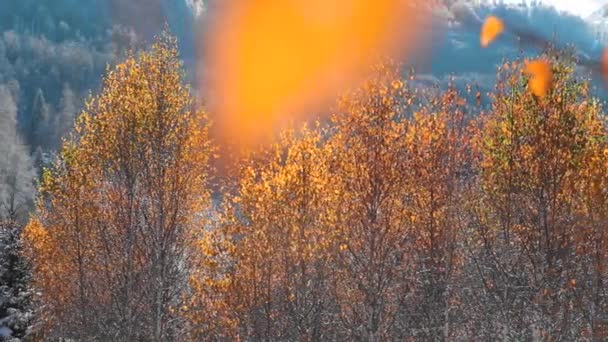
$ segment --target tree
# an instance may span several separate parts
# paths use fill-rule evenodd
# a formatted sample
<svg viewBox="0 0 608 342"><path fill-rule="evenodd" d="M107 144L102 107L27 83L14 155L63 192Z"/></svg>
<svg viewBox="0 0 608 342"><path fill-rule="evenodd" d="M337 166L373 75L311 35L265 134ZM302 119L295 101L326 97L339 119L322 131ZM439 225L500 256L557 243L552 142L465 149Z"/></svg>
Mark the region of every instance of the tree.
<svg viewBox="0 0 608 342"><path fill-rule="evenodd" d="M476 138L476 148L479 154L480 187L482 199L477 208L477 235L480 246L473 258L481 287L478 291L487 295L485 305L477 304L488 321L489 338L505 337L518 339L576 339L592 326L594 313L587 312L589 291L595 287L585 270L591 266L587 253L590 249L599 254L596 243L603 243L597 227L589 212L589 174L594 164L605 158L603 154L606 144L606 128L598 102L589 97L588 83L574 76L573 64L566 58L558 59L549 54L554 76L552 90L543 98L536 97L526 89L526 78L521 73L522 63L509 63L502 67L491 111L483 120L483 128Z"/></svg>
<svg viewBox="0 0 608 342"><path fill-rule="evenodd" d="M229 336L234 339L290 340L303 339L308 340L333 339L332 331L327 326L327 314L336 308L328 291L333 256L338 248L333 233L334 210L332 206L333 198L321 130L304 128L298 134L288 131L283 133L279 141L261 156L248 160L242 170L242 176L237 183L238 193L229 200L231 204L220 223L219 231L229 244L215 245L231 252L228 258L229 265L223 278L200 277L193 280L198 284L222 284L221 293L224 310L221 314L227 319L227 324L219 331L206 332L212 336ZM209 306L198 299L192 309L194 318L208 317ZM210 244L203 241L201 252L211 258L219 256L222 249L209 250ZM204 291L209 290L207 285L194 286ZM203 299L208 293L198 293Z"/></svg>
<svg viewBox="0 0 608 342"><path fill-rule="evenodd" d="M33 204L35 171L34 170L28 147L24 144L17 132L17 109L14 96L8 86L0 85L0 220L16 220L22 222Z"/></svg>
<svg viewBox="0 0 608 342"><path fill-rule="evenodd" d="M197 218L208 201L207 178L207 164L212 148L209 140L206 115L195 107L189 88L183 84L183 73L175 39L165 32L156 39L150 50L131 56L108 72L100 94L89 101L76 123L74 136L65 142L57 162L43 174L36 214L24 232L28 258L32 262L36 285L42 293L43 317L50 337L86 339L91 338L127 341L142 339L160 341L178 338L183 332L183 321L178 310L187 291L189 240L200 225Z"/></svg>
<svg viewBox="0 0 608 342"><path fill-rule="evenodd" d="M67 135L73 126L75 117L77 113L77 108L80 108L80 104L77 96L68 84L64 84L63 87L62 94L57 113L54 118L53 123L53 128L52 132L54 133L53 140L53 145L58 144L63 136Z"/></svg>
<svg viewBox="0 0 608 342"><path fill-rule="evenodd" d="M31 333L31 328L34 316L33 295L30 285L30 269L22 254L22 245L20 237L21 227L13 221L3 221L0 225L0 339L7 338L19 339L24 338Z"/></svg>
<svg viewBox="0 0 608 342"><path fill-rule="evenodd" d="M47 145L47 140L48 136L51 132L51 106L46 101L42 90L38 89L35 95L31 108L31 118L30 127L28 131L30 135L30 142L32 146L43 146Z"/></svg>
<svg viewBox="0 0 608 342"><path fill-rule="evenodd" d="M412 292L401 306L398 320L394 323L401 338L433 340L453 340L466 331L462 301L463 236L467 221L463 208L466 198L466 193L472 182L470 175L472 165L467 115L468 110L466 101L451 84L448 89L437 94L419 94L416 100L420 102L420 106L409 120L405 134L406 165L402 176L407 183L403 198L409 218L408 248L412 250L411 257L414 272L410 275Z"/></svg>
<svg viewBox="0 0 608 342"><path fill-rule="evenodd" d="M331 290L341 308L338 328L346 339L361 339L372 341L390 339L394 322L401 303L410 291L411 281L407 278L411 266L409 242L411 223L405 200L408 183L405 175L408 156L406 142L407 122L401 119L405 113L407 89L399 76L399 67L393 64L377 66L373 76L360 87L342 98L332 119L336 129L329 142L330 164L333 180L337 185L337 201L334 205L338 215L336 229L341 252L338 257L339 267L334 271Z"/></svg>

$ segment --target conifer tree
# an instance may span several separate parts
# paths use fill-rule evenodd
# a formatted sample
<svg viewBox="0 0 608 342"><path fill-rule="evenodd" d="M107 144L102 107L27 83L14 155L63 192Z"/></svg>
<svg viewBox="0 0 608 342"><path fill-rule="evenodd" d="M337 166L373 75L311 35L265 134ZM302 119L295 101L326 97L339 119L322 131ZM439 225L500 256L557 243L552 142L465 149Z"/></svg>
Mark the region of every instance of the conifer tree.
<svg viewBox="0 0 608 342"><path fill-rule="evenodd" d="M13 221L3 221L0 225L0 340L11 338L16 341L30 334L34 316L33 305L33 292L30 286L31 275L29 266L22 253L22 245L20 235L22 227Z"/></svg>

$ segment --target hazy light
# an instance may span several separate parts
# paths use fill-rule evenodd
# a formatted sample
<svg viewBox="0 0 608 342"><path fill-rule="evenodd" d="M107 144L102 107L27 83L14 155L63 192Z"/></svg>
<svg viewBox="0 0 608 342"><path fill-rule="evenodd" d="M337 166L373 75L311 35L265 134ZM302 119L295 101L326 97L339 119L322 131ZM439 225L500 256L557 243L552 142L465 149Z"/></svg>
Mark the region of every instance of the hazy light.
<svg viewBox="0 0 608 342"><path fill-rule="evenodd" d="M380 56L404 57L414 52L421 43L425 43L425 25L430 16L424 7L416 5L415 0L259 0L255 1L235 1L220 8L206 38L207 61L210 72L208 87L212 94L209 98L219 138L225 142L245 147L267 141L276 131L288 122L301 120L319 110L324 103L338 95L344 88L352 85L369 70L370 65Z"/></svg>

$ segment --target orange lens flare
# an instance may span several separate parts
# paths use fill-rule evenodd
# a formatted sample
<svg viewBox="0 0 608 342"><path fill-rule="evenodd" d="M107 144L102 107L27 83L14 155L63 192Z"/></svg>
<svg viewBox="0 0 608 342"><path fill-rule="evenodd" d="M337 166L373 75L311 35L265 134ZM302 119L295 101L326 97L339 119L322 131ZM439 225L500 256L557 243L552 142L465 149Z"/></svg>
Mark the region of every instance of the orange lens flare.
<svg viewBox="0 0 608 342"><path fill-rule="evenodd" d="M268 141L278 129L289 123L304 120L345 89L365 75L371 65L381 56L403 57L413 52L419 43L424 42L425 24L430 16L422 2L406 0L260 0L256 1L236 1L221 8L206 40L207 62L210 73L207 85L212 94L209 98L217 133L221 141L242 147L248 147Z"/></svg>
<svg viewBox="0 0 608 342"><path fill-rule="evenodd" d="M524 71L530 77L528 85L530 91L535 95L539 97L545 96L552 84L553 79L553 75L550 63L545 60L540 59L532 61L526 63Z"/></svg>
<svg viewBox="0 0 608 342"><path fill-rule="evenodd" d="M604 79L604 81L608 83L608 48L604 48L604 50L603 50L600 62L601 72Z"/></svg>
<svg viewBox="0 0 608 342"><path fill-rule="evenodd" d="M482 26L481 31L480 40L481 46L485 48L491 44L504 30L504 25L502 21L498 18L494 16L488 16Z"/></svg>

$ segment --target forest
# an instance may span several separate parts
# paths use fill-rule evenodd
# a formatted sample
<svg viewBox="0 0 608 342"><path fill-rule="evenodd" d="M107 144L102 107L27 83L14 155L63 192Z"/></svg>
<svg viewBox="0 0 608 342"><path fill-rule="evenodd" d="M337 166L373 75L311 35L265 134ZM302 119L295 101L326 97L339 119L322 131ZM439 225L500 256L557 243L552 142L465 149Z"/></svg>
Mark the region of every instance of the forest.
<svg viewBox="0 0 608 342"><path fill-rule="evenodd" d="M68 341L419 341L523 340L556 341L599 341L608 338L608 230L608 128L602 104L591 92L589 80L575 72L574 59L565 50L549 49L539 57L550 65L553 85L542 97L530 90L526 59L507 60L496 70L497 79L492 92L482 92L474 86L421 87L416 74L389 59L375 65L369 78L334 101L328 118L283 130L272 144L231 161L213 138L213 120L188 85L176 38L165 30L148 49L131 53L107 71L98 91L90 96L56 157L41 173L34 211L26 221L7 214L0 230L2 291L10 294L8 309L0 315L15 339Z"/></svg>

